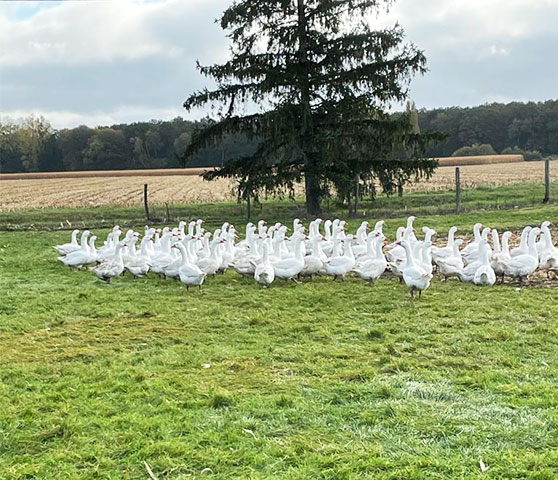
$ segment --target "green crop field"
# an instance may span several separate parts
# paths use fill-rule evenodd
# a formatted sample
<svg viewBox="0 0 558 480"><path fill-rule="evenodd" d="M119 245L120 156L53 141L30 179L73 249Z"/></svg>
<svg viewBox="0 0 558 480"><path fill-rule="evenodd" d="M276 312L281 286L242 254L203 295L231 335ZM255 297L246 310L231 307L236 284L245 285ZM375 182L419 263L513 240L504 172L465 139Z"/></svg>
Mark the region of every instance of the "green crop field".
<svg viewBox="0 0 558 480"><path fill-rule="evenodd" d="M125 275L106 286L87 271L71 271L58 262L52 245L69 240L68 226L95 226L95 233L103 237L114 222L144 228L140 207L33 210L0 212L0 479L150 479L145 461L157 479L551 479L558 477L558 281L537 282L520 289L513 283L486 288L435 279L420 301L410 302L406 287L388 275L372 286L352 277L341 283L323 277L299 284L278 281L266 290L231 271L207 280L201 291L186 291L181 283L152 276L137 280ZM522 185L468 192L463 215L451 214L452 193L419 193L364 206L367 219L387 218L386 231L390 238L408 213L418 213L417 230L424 224L437 229L442 239L451 225L458 225L460 235L469 235L474 221L515 230L547 220L558 221L558 204L538 205L539 188ZM243 217L235 204L172 205L171 218L207 217L209 229L228 219L243 230ZM268 202L254 216L290 223L302 210L297 202ZM353 232L361 219L351 219L348 225ZM489 469L482 473L479 458ZM332 204L329 216L339 213Z"/></svg>

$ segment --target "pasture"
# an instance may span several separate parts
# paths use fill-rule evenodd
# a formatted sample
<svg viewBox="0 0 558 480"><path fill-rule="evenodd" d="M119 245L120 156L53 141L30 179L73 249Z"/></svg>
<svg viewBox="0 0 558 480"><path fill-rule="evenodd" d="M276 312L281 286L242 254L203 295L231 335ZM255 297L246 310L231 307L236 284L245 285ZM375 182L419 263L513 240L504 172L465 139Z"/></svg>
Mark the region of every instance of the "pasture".
<svg viewBox="0 0 558 480"><path fill-rule="evenodd" d="M201 203L231 201L235 199L234 181L222 180L206 182L198 176L172 174L162 175L163 171L157 170L148 175L145 171L136 175L134 171L125 171L123 176L108 176L112 172L75 172L4 175L0 181L0 210L10 210L36 208L86 207L112 205L132 206L141 204L143 200L143 184L149 184L150 203L161 205L167 203ZM508 164L467 165L462 167L462 188L492 187L522 183L526 184L544 181L544 162L520 162ZM455 187L455 168L451 166L438 168L431 180L425 180L407 187L410 192L444 191ZM552 162L551 176L552 182L558 182L558 162Z"/></svg>
<svg viewBox="0 0 558 480"><path fill-rule="evenodd" d="M410 302L406 288L388 275L372 287L353 277L342 283L324 277L300 284L278 282L266 290L232 272L208 279L202 290L187 293L181 283L150 276L139 280L124 276L105 286L86 270L71 272L57 261L51 246L69 239L66 223L96 225L95 233L103 237L112 221L124 220L141 227L141 207L24 210L1 212L0 231L0 330L0 450L0 477L14 479L149 478L144 461L158 479L402 479L489 479L512 478L555 479L558 471L558 281L536 282L521 289L513 283L486 288L436 279L420 301ZM459 236L467 236L474 221L516 232L525 225L558 219L558 205L534 206L533 186L519 184L508 188L507 197L496 187L472 191L468 211L460 216L446 213L452 197L443 192L419 194L389 200L394 217L418 212L417 228L429 224L443 237L451 225L459 226ZM235 204L178 205L173 213L185 219L203 216L211 229L227 218L241 227L244 220ZM291 202L266 203L261 213L264 219L290 224L299 207ZM495 195L516 203L518 208L499 210L491 202ZM389 207L384 198L366 216L374 220ZM403 218L387 218L386 231L391 238ZM478 461L481 457L489 470L482 472ZM361 220L349 221L352 232Z"/></svg>

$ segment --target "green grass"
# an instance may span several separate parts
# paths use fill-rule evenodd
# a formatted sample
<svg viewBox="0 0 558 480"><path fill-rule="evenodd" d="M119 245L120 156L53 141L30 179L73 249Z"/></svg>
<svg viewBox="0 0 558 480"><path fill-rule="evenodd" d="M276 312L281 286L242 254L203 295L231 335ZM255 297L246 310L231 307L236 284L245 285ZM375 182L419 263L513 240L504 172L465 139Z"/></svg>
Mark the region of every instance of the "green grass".
<svg viewBox="0 0 558 480"><path fill-rule="evenodd" d="M267 291L231 272L207 280L202 291L186 292L182 284L153 277L142 279L120 278L105 286L88 271L71 272L57 261L51 246L68 239L66 231L0 231L0 479L148 479L145 460L160 480L203 478L226 479L555 479L558 474L558 289L504 285L486 289L467 284L435 281L419 302L410 303L405 287L387 276L372 287L354 278L342 284L325 278L299 285L277 282ZM464 232L476 219L502 228L558 219L558 204L543 207L420 217L417 227L427 224L443 232L456 223ZM43 226L56 226L58 211L44 211ZM390 236L403 219L393 218L386 225ZM230 207L217 205L201 212L220 213ZM275 206L270 219L283 218L281 207ZM490 467L485 474L479 470L479 456ZM83 217L101 225L90 209ZM25 222L34 217L24 212Z"/></svg>
<svg viewBox="0 0 558 480"><path fill-rule="evenodd" d="M70 228L67 221L74 227L107 227L117 223L121 225L143 225L145 221L143 206L126 207L122 206L102 207L34 209L6 211L0 211L0 230L43 229L51 229ZM381 195L374 201L363 201L359 214L367 218L399 218L414 214L418 216L449 215L455 212L455 192L448 191L406 193L403 197L388 197ZM543 186L536 184L514 184L497 187L484 187L463 190L463 214L475 214L476 212L490 210L493 218L498 218L501 210L506 211L530 207L543 212L549 207L542 208ZM170 221L202 217L213 226L225 219L231 219L238 223L246 221L246 208L234 202L203 204L175 204L169 206ZM258 207L253 207L252 219L263 218L273 222L298 217L305 218L303 199L266 200ZM347 217L346 209L332 202L324 202L324 218L336 216ZM151 215L156 219L154 223L160 223L166 220L166 207L158 205L151 205ZM558 192L558 185L552 190ZM549 204L556 206L556 202Z"/></svg>

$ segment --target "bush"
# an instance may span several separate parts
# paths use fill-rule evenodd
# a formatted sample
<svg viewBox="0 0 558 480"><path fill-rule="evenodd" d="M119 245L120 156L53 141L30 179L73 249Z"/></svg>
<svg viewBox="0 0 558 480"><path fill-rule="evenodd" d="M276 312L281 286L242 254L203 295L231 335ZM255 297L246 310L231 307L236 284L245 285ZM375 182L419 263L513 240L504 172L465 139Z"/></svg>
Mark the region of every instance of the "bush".
<svg viewBox="0 0 558 480"><path fill-rule="evenodd" d="M462 147L455 151L452 155L453 157L464 156L489 155L493 155L497 154L492 145L488 144L480 144L476 143L471 146L466 146Z"/></svg>
<svg viewBox="0 0 558 480"><path fill-rule="evenodd" d="M533 161L542 160L543 156L539 151L535 150L530 151L521 149L517 146L513 147L507 147L500 153L505 154L519 154L523 155L526 161Z"/></svg>

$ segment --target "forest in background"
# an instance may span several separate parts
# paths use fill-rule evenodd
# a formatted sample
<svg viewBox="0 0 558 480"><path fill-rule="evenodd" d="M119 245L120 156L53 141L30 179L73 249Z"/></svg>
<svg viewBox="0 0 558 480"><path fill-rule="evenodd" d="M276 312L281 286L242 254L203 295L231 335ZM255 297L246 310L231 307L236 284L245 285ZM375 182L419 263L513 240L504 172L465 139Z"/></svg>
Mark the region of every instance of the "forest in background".
<svg viewBox="0 0 558 480"><path fill-rule="evenodd" d="M195 130L208 120L190 121L178 117L170 121L154 121L94 127L80 126L75 128L54 130L46 118L33 116L16 122L5 118L0 123L0 173L44 171L167 168L183 167L182 158ZM558 100L549 100L544 102L514 102L507 104L494 103L470 108L454 107L419 111L419 124L422 132L437 131L445 133L447 137L444 141L430 147L426 154L431 157L485 153L526 153L526 159L537 159L543 156L558 154ZM219 166L231 158L254 152L256 141L237 135L228 135L219 143L197 154L187 162L187 166Z"/></svg>

